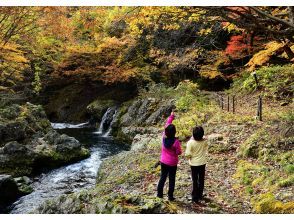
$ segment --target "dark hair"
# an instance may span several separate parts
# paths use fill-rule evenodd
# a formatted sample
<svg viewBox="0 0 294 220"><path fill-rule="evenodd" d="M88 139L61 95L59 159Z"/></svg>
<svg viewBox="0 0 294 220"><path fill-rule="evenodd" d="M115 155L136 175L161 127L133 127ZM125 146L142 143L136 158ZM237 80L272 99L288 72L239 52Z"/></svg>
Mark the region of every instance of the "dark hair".
<svg viewBox="0 0 294 220"><path fill-rule="evenodd" d="M193 137L194 139L199 141L200 139L201 141L204 135L204 130L201 126L197 126L193 128Z"/></svg>
<svg viewBox="0 0 294 220"><path fill-rule="evenodd" d="M165 129L165 136L167 136L163 138L163 141L164 147L169 148L171 148L175 142L176 140L175 136L176 132L176 129L174 125L173 124L169 124Z"/></svg>
<svg viewBox="0 0 294 220"><path fill-rule="evenodd" d="M165 129L165 134L167 138L175 138L176 130L175 126L173 124L169 124Z"/></svg>

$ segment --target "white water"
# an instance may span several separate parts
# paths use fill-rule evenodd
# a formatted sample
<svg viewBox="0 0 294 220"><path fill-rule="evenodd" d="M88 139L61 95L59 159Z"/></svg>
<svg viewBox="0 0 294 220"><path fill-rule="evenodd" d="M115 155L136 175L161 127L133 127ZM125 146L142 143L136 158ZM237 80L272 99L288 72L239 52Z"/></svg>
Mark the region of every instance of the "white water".
<svg viewBox="0 0 294 220"><path fill-rule="evenodd" d="M103 127L106 120L108 116L112 110L112 108L108 108L104 115L103 116L101 120L101 121L98 131L94 132L96 134L102 134L103 132Z"/></svg>
<svg viewBox="0 0 294 220"><path fill-rule="evenodd" d="M98 131L94 132L96 134L103 134L102 137L109 137L111 133L113 124L117 116L118 110L119 109L113 109L115 108L111 107L109 108L108 108L106 112L104 114L101 120L101 121ZM108 127L106 132L104 134L105 124L106 120L111 116L112 113L112 119Z"/></svg>
<svg viewBox="0 0 294 220"><path fill-rule="evenodd" d="M112 138L105 138L100 135L93 135L94 130L90 127L86 127L77 129L76 125L72 125L73 129L66 128L57 132L66 133L71 136L76 137L81 143L90 148L91 156L88 158L78 162L52 170L46 173L40 175L33 180L32 187L34 190L31 194L24 196L14 203L10 213L22 213L22 214L31 212L48 199L52 199L60 196L64 194L80 191L86 188L90 188L95 186L97 172L103 158L114 155L124 150L129 150L128 146L114 141ZM58 124L64 124L63 122Z"/></svg>
<svg viewBox="0 0 294 220"><path fill-rule="evenodd" d="M75 125L67 123L51 123L51 125L54 129L58 129L73 128L82 128L89 124L89 122L87 122L78 124Z"/></svg>
<svg viewBox="0 0 294 220"><path fill-rule="evenodd" d="M90 188L94 186L96 181L97 171L101 163L100 155L99 151L96 149L92 151L91 156L88 158L79 162L54 170L46 174L41 175L38 181L33 183L33 187L34 191L30 194L20 198L17 202L14 203L14 207L11 213L28 213L33 210L37 208L41 203L48 199L52 199L61 195L79 191L82 189Z"/></svg>
<svg viewBox="0 0 294 220"><path fill-rule="evenodd" d="M103 136L104 137L109 137L109 136L111 133L113 124L117 116L118 110L116 109L114 114L113 115L112 120L109 127L107 131Z"/></svg>

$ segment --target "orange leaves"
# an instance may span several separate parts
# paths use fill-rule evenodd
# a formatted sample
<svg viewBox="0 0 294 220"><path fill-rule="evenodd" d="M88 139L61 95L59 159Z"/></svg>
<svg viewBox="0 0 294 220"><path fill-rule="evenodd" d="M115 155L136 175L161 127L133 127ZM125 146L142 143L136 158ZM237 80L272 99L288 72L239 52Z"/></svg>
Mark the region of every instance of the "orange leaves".
<svg viewBox="0 0 294 220"><path fill-rule="evenodd" d="M230 56L233 58L237 58L245 54L249 54L248 53L251 48L252 47L248 44L246 39L244 35L235 35L237 36L233 36L229 39L231 40L227 42L228 45L225 51L225 54Z"/></svg>
<svg viewBox="0 0 294 220"><path fill-rule="evenodd" d="M112 84L112 83L129 81L137 76L139 72L137 67L136 67L130 63L124 61L123 57L127 49L131 45L132 41L125 39L119 39L112 37L114 38L106 38L102 44L94 51L89 52L81 51L77 50L68 56L58 68L55 74L63 76L76 76L80 78L88 78L95 81L95 80L104 82L106 84Z"/></svg>

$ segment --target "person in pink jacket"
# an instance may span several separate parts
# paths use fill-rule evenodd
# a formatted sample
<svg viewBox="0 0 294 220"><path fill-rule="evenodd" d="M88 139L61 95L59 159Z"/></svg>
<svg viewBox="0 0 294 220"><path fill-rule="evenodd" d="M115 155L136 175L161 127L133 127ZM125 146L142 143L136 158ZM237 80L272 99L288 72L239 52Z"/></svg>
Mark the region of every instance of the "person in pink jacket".
<svg viewBox="0 0 294 220"><path fill-rule="evenodd" d="M160 163L161 165L161 174L157 189L157 197L162 198L163 198L163 190L165 182L166 182L167 176L169 177L169 183L168 198L171 202L175 199L173 195L175 186L175 180L178 161L178 157L182 152L180 141L175 137L176 132L176 128L175 127L172 123L175 117L174 112L172 112L170 116L169 116L165 125L165 129L163 133L161 151Z"/></svg>

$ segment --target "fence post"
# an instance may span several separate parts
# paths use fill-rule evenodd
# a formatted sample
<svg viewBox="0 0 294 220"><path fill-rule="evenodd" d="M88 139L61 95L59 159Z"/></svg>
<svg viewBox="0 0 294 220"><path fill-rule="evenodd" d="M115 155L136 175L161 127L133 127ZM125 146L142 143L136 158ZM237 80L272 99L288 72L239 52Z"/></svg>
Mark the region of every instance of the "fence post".
<svg viewBox="0 0 294 220"><path fill-rule="evenodd" d="M257 105L257 116L260 121L262 121L262 99L260 95L259 94Z"/></svg>
<svg viewBox="0 0 294 220"><path fill-rule="evenodd" d="M229 109L230 106L229 103L229 94L227 97L227 111L229 112L230 107Z"/></svg>
<svg viewBox="0 0 294 220"><path fill-rule="evenodd" d="M262 121L262 98L259 94L259 120Z"/></svg>
<svg viewBox="0 0 294 220"><path fill-rule="evenodd" d="M221 107L223 110L224 106L223 97L221 95Z"/></svg>
<svg viewBox="0 0 294 220"><path fill-rule="evenodd" d="M233 95L232 100L232 108L234 114L235 112L235 95Z"/></svg>

